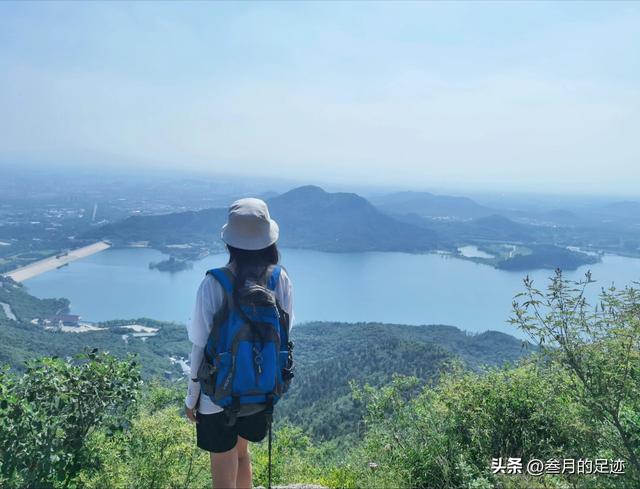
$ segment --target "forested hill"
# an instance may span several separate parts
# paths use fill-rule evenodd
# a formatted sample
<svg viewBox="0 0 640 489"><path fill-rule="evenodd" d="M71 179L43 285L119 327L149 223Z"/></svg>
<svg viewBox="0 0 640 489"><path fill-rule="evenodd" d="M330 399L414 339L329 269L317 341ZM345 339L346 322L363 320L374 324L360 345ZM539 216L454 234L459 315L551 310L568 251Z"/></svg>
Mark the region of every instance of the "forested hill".
<svg viewBox="0 0 640 489"><path fill-rule="evenodd" d="M446 241L432 230L408 224L382 213L366 199L354 193L329 193L316 186L303 186L268 200L271 215L281 223L281 244L286 247L311 248L329 251L423 251L446 247Z"/></svg>
<svg viewBox="0 0 640 489"><path fill-rule="evenodd" d="M483 365L496 365L506 361L515 361L525 353L522 348L532 348L530 344L510 335L491 330L475 334L471 334L451 325L424 325L418 326L372 322L362 323L320 322L311 322L293 326L292 337L303 346L300 351L296 350L297 357L304 361L310 358L318 359L317 353L322 352L324 359L332 358L346 353L353 353L354 349L367 350L381 344L389 351L402 342L426 344L433 344L460 358L469 367L475 369Z"/></svg>
<svg viewBox="0 0 640 489"><path fill-rule="evenodd" d="M434 381L453 359L459 359L470 369L478 369L484 365L497 365L514 361L529 353L521 341L509 335L492 331L471 335L455 327L442 325L412 326L375 323L338 323L314 322L295 326L291 333L296 345L294 350L297 367L297 373L291 390L278 408L280 417L297 425L305 425L312 434L320 439L336 439L344 442L359 433L357 424L363 413L361 407L352 399L350 383L354 382L358 385L368 384L380 387L390 382L394 374L413 375L426 381Z"/></svg>
<svg viewBox="0 0 640 489"><path fill-rule="evenodd" d="M279 244L284 247L307 248L325 251L426 251L449 247L448 242L432 230L400 221L379 211L365 199L353 193L329 193L317 186L303 186L267 200L273 218L279 222L281 231ZM203 242L212 243L218 240L220 229L226 219L227 209L213 208L204 210L152 216L136 216L93 230L84 236L88 238L108 239L123 243L146 241L158 247L173 243Z"/></svg>
<svg viewBox="0 0 640 489"><path fill-rule="evenodd" d="M220 229L226 220L227 214L227 209L219 208L212 208L199 211L189 211L176 213L156 215L132 216L121 221L92 230L83 235L84 238L111 239L117 244L125 244L138 241L149 241L151 245L161 247L168 244L177 243L202 242L211 243L219 241Z"/></svg>

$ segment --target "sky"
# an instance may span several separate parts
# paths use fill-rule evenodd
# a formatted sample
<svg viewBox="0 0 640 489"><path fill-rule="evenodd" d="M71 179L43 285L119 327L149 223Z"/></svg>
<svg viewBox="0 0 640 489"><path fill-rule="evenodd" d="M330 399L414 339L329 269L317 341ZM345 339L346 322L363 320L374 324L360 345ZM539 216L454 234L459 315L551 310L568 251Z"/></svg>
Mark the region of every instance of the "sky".
<svg viewBox="0 0 640 489"><path fill-rule="evenodd" d="M481 190L603 194L640 196L640 2L471 2L241 2L237 3L103 2L0 2L0 164L80 165L86 168L122 167L152 172L166 169L269 177L305 181L420 189L443 188Z"/></svg>

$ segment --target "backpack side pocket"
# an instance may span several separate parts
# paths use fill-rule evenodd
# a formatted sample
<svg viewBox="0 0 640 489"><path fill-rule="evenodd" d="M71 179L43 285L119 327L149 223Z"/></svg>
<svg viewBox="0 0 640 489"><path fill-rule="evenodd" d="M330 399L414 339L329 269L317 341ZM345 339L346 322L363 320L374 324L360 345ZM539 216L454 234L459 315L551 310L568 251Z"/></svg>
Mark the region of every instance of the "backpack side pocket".
<svg viewBox="0 0 640 489"><path fill-rule="evenodd" d="M197 377L200 383L202 392L210 397L214 396L217 378L218 374L218 370L215 365L208 362L205 355L198 369L197 373Z"/></svg>
<svg viewBox="0 0 640 489"><path fill-rule="evenodd" d="M295 367L294 367L292 351L293 349L293 342L289 341L287 344L287 350L280 350L279 355L280 378L282 387L282 393L287 392L290 386L291 381L294 376Z"/></svg>

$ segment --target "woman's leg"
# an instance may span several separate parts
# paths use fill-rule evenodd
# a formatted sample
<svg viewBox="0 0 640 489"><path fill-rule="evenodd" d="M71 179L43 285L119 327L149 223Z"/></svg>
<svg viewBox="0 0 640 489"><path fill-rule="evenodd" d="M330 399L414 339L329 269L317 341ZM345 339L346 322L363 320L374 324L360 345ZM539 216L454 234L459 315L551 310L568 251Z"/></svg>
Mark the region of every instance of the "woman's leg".
<svg viewBox="0 0 640 489"><path fill-rule="evenodd" d="M248 440L238 436L238 442L236 446L238 463L237 470L236 489L251 489L252 485L252 470L249 450L248 449Z"/></svg>
<svg viewBox="0 0 640 489"><path fill-rule="evenodd" d="M239 474L238 467L238 451L236 446L230 450L220 453L215 453L211 452L211 467L213 486L214 489L236 489L236 480Z"/></svg>

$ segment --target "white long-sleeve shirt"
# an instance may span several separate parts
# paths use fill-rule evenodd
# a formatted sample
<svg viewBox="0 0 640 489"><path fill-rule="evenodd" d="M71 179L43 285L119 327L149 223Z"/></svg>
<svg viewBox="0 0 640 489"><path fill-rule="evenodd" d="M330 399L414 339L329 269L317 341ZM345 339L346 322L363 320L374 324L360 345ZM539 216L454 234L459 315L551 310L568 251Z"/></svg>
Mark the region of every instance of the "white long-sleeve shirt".
<svg viewBox="0 0 640 489"><path fill-rule="evenodd" d="M191 380L197 377L197 372L204 356L204 350L213 322L213 318L217 310L223 305L224 297L224 290L216 279L207 274L200 284L197 294L193 315L187 327L189 339L192 343L192 350L190 359L191 373L185 403L188 408L192 409L198 404L198 411L202 414L212 414L222 411L223 408L214 403L207 395L200 396L200 384ZM275 292L276 296L282 308L290 315L290 329L294 320L293 309L293 289L291 281L283 266Z"/></svg>

